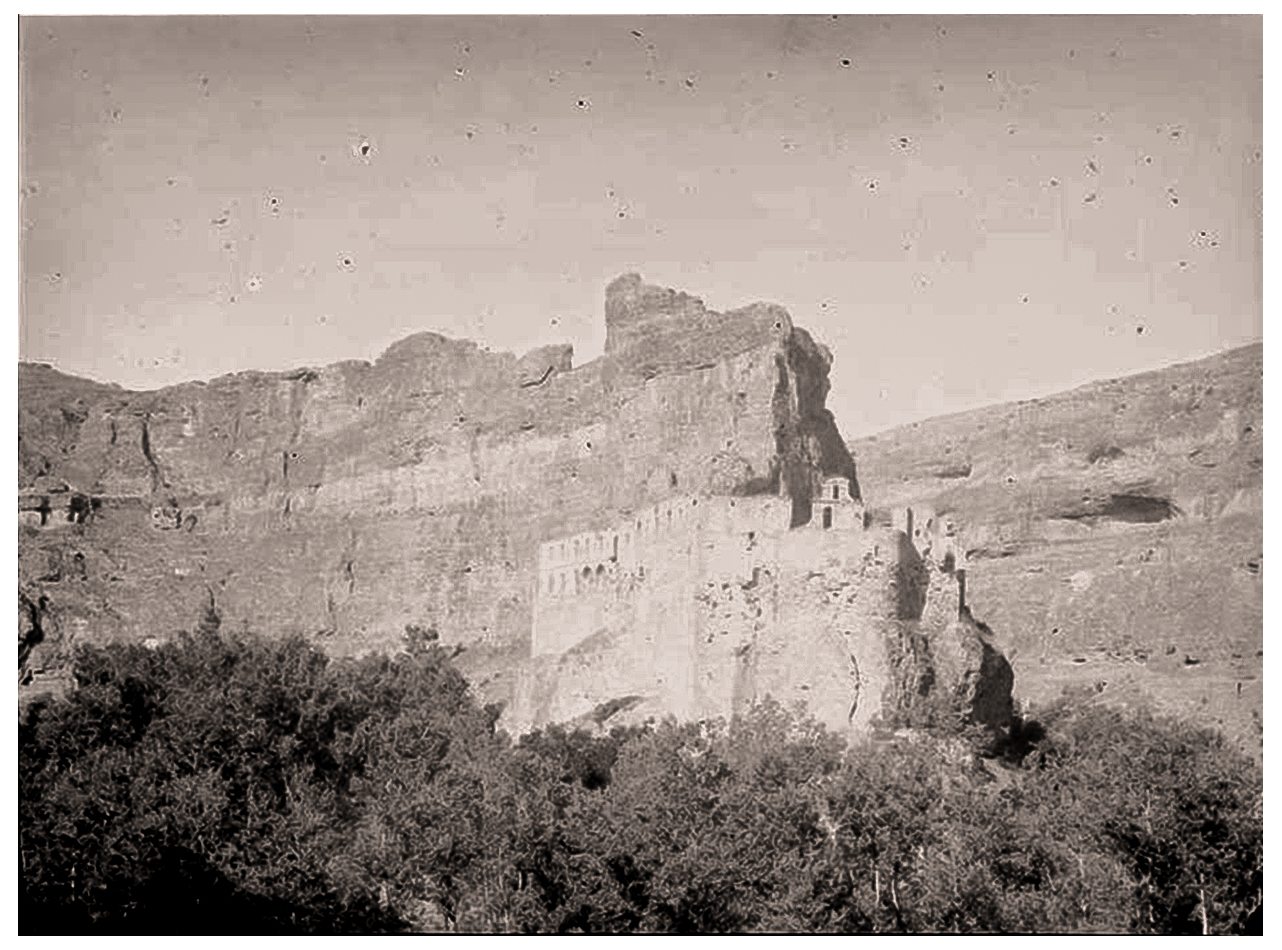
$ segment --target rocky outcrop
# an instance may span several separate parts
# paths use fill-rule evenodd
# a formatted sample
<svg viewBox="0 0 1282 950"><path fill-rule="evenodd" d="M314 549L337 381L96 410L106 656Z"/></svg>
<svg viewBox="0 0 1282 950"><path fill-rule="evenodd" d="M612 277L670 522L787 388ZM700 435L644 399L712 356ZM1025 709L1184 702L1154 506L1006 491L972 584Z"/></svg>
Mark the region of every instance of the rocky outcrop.
<svg viewBox="0 0 1282 950"><path fill-rule="evenodd" d="M956 621L931 639L931 656L938 684L952 693L965 720L970 723L1000 730L1010 726L1014 713L1012 694L1014 675L1010 663L995 645L993 631L985 624L975 620L968 608L963 606Z"/></svg>

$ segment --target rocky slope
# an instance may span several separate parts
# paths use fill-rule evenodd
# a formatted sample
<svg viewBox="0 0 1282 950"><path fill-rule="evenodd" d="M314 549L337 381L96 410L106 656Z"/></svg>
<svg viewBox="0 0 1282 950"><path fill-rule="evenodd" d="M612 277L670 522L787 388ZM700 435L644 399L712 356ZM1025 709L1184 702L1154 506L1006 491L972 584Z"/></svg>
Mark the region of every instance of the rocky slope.
<svg viewBox="0 0 1282 950"><path fill-rule="evenodd" d="M1074 689L1110 702L1141 701L1220 727L1257 750L1262 729L1263 525L1262 345L1256 344L1186 364L1084 387L1043 399L999 405L904 426L850 443L866 493L879 507L915 507L917 524L952 531L968 578L968 601L995 632L998 643L1015 668L1018 695L1038 702Z"/></svg>
<svg viewBox="0 0 1282 950"><path fill-rule="evenodd" d="M228 626L321 637L335 654L395 644L407 623L436 627L445 642L466 643L476 671L502 669L501 656L523 656L530 628L534 565L538 541L611 522L637 508L689 491L788 494L802 511L815 469L854 478L854 464L825 404L831 356L774 305L756 304L724 315L707 310L700 300L625 275L606 290L606 355L576 369L569 346L542 348L519 358L425 332L400 341L375 360L286 373L249 372L147 392L132 392L71 377L39 364L19 366L19 584L44 634L32 665L76 639L163 639L195 624L211 604ZM503 698L505 683L492 680L493 698Z"/></svg>

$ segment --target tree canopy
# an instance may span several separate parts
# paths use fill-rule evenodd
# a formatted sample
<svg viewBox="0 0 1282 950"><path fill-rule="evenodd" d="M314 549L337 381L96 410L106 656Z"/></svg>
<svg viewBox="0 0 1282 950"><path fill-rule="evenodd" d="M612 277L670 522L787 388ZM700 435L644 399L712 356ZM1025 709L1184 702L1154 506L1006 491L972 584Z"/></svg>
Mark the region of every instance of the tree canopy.
<svg viewBox="0 0 1282 950"><path fill-rule="evenodd" d="M1066 701L1021 724L999 758L979 759L959 731L903 731L893 741L853 746L803 714L766 700L728 722L661 722L592 733L553 726L514 741L496 727L499 710L480 706L431 630L410 627L402 654L333 660L302 640L224 633L213 620L157 649L118 645L77 651L73 694L28 708L19 727L20 928L25 933L656 932L1021 932L1258 933L1262 895L1262 781L1259 767L1212 734L1146 714Z"/></svg>

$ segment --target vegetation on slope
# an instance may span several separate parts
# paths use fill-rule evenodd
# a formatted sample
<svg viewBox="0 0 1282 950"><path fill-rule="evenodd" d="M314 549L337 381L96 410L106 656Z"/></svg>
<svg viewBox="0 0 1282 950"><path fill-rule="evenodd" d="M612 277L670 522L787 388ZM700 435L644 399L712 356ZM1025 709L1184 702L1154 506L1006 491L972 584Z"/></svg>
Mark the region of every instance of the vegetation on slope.
<svg viewBox="0 0 1282 950"><path fill-rule="evenodd" d="M729 723L657 724L594 736L553 727L513 742L494 728L498 710L479 707L434 634L412 627L404 654L332 661L302 641L225 635L211 616L197 632L153 650L124 646L79 650L72 696L28 708L19 730L20 924L21 932L376 932L439 929L472 932L1259 932L1262 894L1262 782L1259 768L1207 733L1137 713L1064 703L1016 729L1002 763L980 763L957 732L914 732L889 743L847 749L843 739L768 701Z"/></svg>

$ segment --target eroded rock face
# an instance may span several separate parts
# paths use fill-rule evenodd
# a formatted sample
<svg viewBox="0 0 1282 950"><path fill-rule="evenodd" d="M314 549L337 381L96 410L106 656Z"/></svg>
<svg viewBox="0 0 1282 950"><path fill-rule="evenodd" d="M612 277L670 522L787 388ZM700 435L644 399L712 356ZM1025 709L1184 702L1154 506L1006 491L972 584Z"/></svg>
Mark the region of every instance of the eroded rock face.
<svg viewBox="0 0 1282 950"><path fill-rule="evenodd" d="M946 538L955 550L954 567L966 570L974 612L993 626L995 644L1011 662L1023 698L1040 705L1068 691L1087 690L1101 701L1140 703L1223 730L1257 751L1260 745L1263 685L1263 528L1262 347L1257 344L1166 369L1086 386L1039 400L989 407L905 426L851 443L865 487L881 509L873 518L891 521L890 511L915 510L914 532L939 545ZM944 629L949 618L934 618L933 629Z"/></svg>
<svg viewBox="0 0 1282 950"><path fill-rule="evenodd" d="M961 710L968 722L998 730L1010 725L1014 712L1012 697L1014 675L1009 662L995 645L992 631L984 624L975 620L968 608L963 607L957 620L931 640L931 655L938 684L951 692L958 699Z"/></svg>
<svg viewBox="0 0 1282 950"><path fill-rule="evenodd" d="M139 394L80 380L41 366L19 366L19 488L33 490L57 480L92 502L83 518L37 524L38 511L20 526L20 582L47 599L89 639L166 637L197 622L212 596L227 626L319 636L335 654L394 646L409 622L434 625L443 638L518 656L529 641L535 549L546 538L608 523L637 508L688 492L783 496L803 518L816 473L854 475L854 463L824 404L831 357L777 307L760 303L724 315L707 310L696 298L647 285L632 274L612 284L607 295L607 355L574 369L569 346L541 348L520 358L426 332L395 343L374 363L354 361L286 373L249 372ZM509 685L499 677L487 686L500 699ZM75 565L54 579L51 564Z"/></svg>

